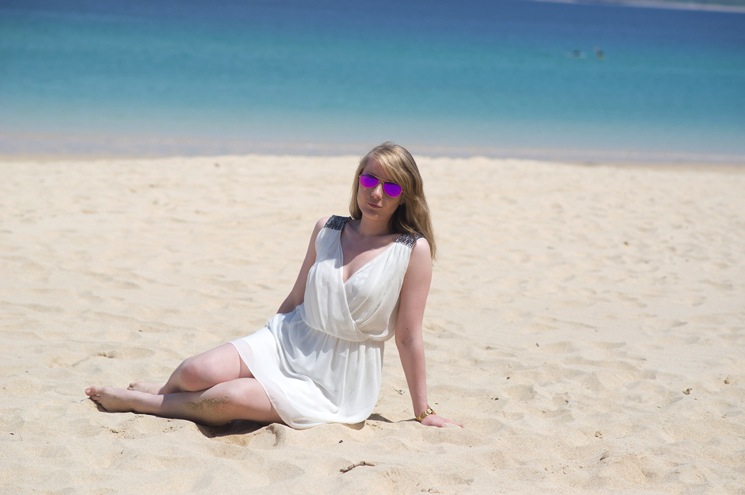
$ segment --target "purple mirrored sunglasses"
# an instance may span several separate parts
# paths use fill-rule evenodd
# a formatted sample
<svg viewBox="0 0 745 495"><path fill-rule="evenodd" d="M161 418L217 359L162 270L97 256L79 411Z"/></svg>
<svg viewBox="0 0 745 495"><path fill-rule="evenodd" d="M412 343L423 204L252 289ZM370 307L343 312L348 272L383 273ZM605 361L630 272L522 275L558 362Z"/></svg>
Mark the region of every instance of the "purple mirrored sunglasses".
<svg viewBox="0 0 745 495"><path fill-rule="evenodd" d="M383 182L383 192L388 196L394 198L400 196L402 192L402 188L399 184L392 182L385 182L373 175L364 173L359 176L359 184L363 187L368 189L376 187L379 183Z"/></svg>

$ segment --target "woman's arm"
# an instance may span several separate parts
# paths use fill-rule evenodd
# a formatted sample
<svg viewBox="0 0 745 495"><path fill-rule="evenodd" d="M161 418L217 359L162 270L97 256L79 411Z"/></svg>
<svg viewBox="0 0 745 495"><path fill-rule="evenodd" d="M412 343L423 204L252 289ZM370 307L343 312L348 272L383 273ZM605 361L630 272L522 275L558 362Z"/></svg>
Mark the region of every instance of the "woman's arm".
<svg viewBox="0 0 745 495"><path fill-rule="evenodd" d="M320 219L315 225L309 243L305 257L294 285L291 291L279 308L277 313L287 313L291 311L304 301L304 295L308 273L316 258L315 242L319 232L325 225L329 217L325 217Z"/></svg>
<svg viewBox="0 0 745 495"><path fill-rule="evenodd" d="M426 367L422 333L422 327L423 317L432 277L432 261L428 242L422 238L414 245L400 295L400 302L395 333L397 346L410 393L415 416L419 416L426 411L429 406L427 400ZM422 424L441 427L450 424L458 424L437 414L429 414L421 420Z"/></svg>

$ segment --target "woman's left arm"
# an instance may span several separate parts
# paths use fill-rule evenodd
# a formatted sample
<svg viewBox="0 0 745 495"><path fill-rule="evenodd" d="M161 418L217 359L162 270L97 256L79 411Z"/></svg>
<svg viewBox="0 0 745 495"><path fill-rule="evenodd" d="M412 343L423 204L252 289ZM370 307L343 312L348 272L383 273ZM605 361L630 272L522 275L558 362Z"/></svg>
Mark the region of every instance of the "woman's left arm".
<svg viewBox="0 0 745 495"><path fill-rule="evenodd" d="M442 427L449 424L460 425L444 417L434 414L425 414L429 407L427 400L426 369L422 331L423 317L432 277L432 260L428 243L425 238L420 238L413 247L409 263L401 291L399 310L396 324L395 337L398 350L410 393L415 417L423 417L420 422L425 425Z"/></svg>

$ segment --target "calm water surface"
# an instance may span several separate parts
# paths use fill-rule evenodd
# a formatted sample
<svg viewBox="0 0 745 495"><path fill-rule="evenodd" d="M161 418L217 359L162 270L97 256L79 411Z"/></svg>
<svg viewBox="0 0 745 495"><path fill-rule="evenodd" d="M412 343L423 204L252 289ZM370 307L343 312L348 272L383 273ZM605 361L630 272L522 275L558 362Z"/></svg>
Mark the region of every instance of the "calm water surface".
<svg viewBox="0 0 745 495"><path fill-rule="evenodd" d="M699 157L745 162L745 14L514 1L339 1L234 1L198 2L193 0L127 1L40 0L0 2L0 154L27 153L203 154L260 151L354 151L389 138L417 149L462 154L478 152L501 156L537 153L545 155Z"/></svg>

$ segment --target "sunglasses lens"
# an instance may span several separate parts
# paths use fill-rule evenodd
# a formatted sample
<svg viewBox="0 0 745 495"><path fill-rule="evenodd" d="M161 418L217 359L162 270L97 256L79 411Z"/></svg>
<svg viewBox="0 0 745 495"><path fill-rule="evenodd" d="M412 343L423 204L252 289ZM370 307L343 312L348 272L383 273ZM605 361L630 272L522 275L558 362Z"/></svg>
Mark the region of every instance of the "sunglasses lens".
<svg viewBox="0 0 745 495"><path fill-rule="evenodd" d="M401 195L402 191L402 187L398 184L387 182L389 183L384 183L383 187L384 193L390 197L397 197Z"/></svg>
<svg viewBox="0 0 745 495"><path fill-rule="evenodd" d="M363 174L359 176L359 183L365 188L371 188L375 187L379 183L379 179L369 175Z"/></svg>

